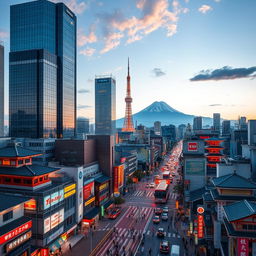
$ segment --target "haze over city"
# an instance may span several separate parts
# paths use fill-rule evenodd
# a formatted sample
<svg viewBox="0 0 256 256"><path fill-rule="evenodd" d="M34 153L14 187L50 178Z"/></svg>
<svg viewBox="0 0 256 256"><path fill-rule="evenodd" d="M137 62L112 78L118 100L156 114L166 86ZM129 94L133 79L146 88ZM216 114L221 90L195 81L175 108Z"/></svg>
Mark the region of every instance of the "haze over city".
<svg viewBox="0 0 256 256"><path fill-rule="evenodd" d="M249 0L232 1L224 0L178 0L171 1L165 0L99 1L63 0L73 10L77 16L78 25L77 54L78 115L88 117L94 120L94 75L111 74L116 77L117 87L117 118L124 117L127 67L127 58L130 57L130 68L133 103L133 114L146 107L155 101L164 101L174 108L187 114L211 116L213 112L220 112L223 118L236 119L240 115L255 118L256 103L253 97L256 95L255 78L256 37L254 33L256 2ZM25 2L21 0L5 0L0 3L1 10L0 29L0 40L4 41L6 49L5 54L5 87L8 88L9 19L9 5ZM5 104L6 112L8 108L8 100Z"/></svg>

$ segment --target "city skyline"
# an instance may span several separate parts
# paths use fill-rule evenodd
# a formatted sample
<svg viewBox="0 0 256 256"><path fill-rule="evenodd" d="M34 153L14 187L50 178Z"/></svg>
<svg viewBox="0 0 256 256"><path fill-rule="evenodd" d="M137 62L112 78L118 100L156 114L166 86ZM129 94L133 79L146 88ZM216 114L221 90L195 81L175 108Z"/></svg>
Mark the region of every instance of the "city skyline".
<svg viewBox="0 0 256 256"><path fill-rule="evenodd" d="M187 114L210 116L215 112L220 113L223 118L236 120L238 116L247 116L249 120L256 117L253 111L256 106L253 96L256 92L254 77L255 77L255 49L256 37L249 31L253 31L253 17L256 6L256 2L249 1L239 1L233 2L224 0L184 1L150 0L130 1L129 8L127 3L111 1L107 3L102 1L63 0L76 13L78 22L77 80L78 102L78 116L94 117L94 81L95 75L107 74L111 73L116 77L117 91L117 118L123 117L125 113L126 71L127 57L130 57L131 85L133 89L133 113L137 112L156 101L164 101L174 108ZM9 5L28 2L23 0L11 0L0 3L3 14L0 24L0 40L5 41L5 85L7 98L8 79L9 29ZM6 101L5 108L6 115L8 106ZM52 2L62 2L56 0Z"/></svg>

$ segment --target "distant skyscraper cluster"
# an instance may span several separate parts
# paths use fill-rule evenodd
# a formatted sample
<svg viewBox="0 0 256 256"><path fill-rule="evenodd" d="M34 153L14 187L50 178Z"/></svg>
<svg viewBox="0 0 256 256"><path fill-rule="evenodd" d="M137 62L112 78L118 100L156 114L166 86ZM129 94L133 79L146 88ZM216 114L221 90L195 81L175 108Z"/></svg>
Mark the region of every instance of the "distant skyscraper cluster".
<svg viewBox="0 0 256 256"><path fill-rule="evenodd" d="M9 77L9 104L10 126L10 135L14 137L30 137L34 138L63 137L70 137L75 135L76 111L76 17L71 10L66 7L63 3L55 3L40 0L11 6L10 33Z"/></svg>

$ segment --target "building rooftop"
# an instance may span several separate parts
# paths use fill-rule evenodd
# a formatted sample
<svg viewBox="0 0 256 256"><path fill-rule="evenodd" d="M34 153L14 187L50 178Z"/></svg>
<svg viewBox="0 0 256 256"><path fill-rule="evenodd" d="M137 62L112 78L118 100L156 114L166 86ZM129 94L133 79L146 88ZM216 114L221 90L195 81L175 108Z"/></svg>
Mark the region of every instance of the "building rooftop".
<svg viewBox="0 0 256 256"><path fill-rule="evenodd" d="M224 212L228 221L230 222L245 218L256 214L256 203L248 201L245 198L245 200L237 202L224 206L223 205Z"/></svg>
<svg viewBox="0 0 256 256"><path fill-rule="evenodd" d="M228 188L247 189L256 189L256 183L253 182L239 175L238 176L235 172L232 174L230 174L222 176L215 178L212 179L212 182L215 187Z"/></svg>
<svg viewBox="0 0 256 256"><path fill-rule="evenodd" d="M13 145L5 147L0 149L0 157L22 157L33 156L42 155L42 153L23 148L24 147L18 146L18 145L14 143Z"/></svg>
<svg viewBox="0 0 256 256"><path fill-rule="evenodd" d="M1 212L10 208L16 206L25 202L31 199L29 198L19 196L9 195L8 195L1 193L0 194L0 212Z"/></svg>
<svg viewBox="0 0 256 256"><path fill-rule="evenodd" d="M0 167L0 174L4 175L19 176L24 176L31 177L38 176L53 172L61 169L59 168L55 168L37 165L27 165L18 168L12 167Z"/></svg>
<svg viewBox="0 0 256 256"><path fill-rule="evenodd" d="M210 190L211 195L213 199L213 200L218 201L238 201L244 199L246 199L252 201L256 200L255 197L251 196L247 196L241 195L242 196L236 195L220 195L217 190L218 189L214 189Z"/></svg>

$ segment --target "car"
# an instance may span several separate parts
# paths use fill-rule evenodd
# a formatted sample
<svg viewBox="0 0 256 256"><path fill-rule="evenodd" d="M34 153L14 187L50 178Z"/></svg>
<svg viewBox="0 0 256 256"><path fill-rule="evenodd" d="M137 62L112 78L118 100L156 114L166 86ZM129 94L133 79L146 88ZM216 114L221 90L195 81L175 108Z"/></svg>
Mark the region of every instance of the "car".
<svg viewBox="0 0 256 256"><path fill-rule="evenodd" d="M162 213L161 219L167 221L168 219L168 214L166 213Z"/></svg>
<svg viewBox="0 0 256 256"><path fill-rule="evenodd" d="M163 211L161 208L156 208L155 211L156 216L157 215L161 215Z"/></svg>
<svg viewBox="0 0 256 256"><path fill-rule="evenodd" d="M169 254L170 250L170 245L168 241L166 240L164 240L160 242L160 251L161 253L165 253Z"/></svg>
<svg viewBox="0 0 256 256"><path fill-rule="evenodd" d="M149 187L152 188L156 187L155 186L155 183L150 183Z"/></svg>
<svg viewBox="0 0 256 256"><path fill-rule="evenodd" d="M160 227L159 229L158 227L157 236L159 237L163 237L167 234L164 232L164 228Z"/></svg>
<svg viewBox="0 0 256 256"><path fill-rule="evenodd" d="M154 216L153 219L153 223L155 224L159 224L160 222L160 217L158 216Z"/></svg>
<svg viewBox="0 0 256 256"><path fill-rule="evenodd" d="M146 185L146 188L149 188L150 186L148 182Z"/></svg>
<svg viewBox="0 0 256 256"><path fill-rule="evenodd" d="M163 209L163 213L168 213L169 211L168 206L164 206Z"/></svg>
<svg viewBox="0 0 256 256"><path fill-rule="evenodd" d="M111 219L115 219L120 215L121 211L121 209L119 208L115 208L109 213L108 218Z"/></svg>

